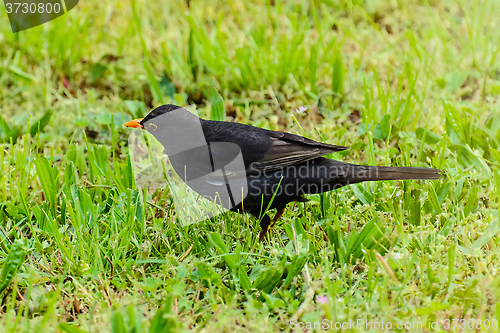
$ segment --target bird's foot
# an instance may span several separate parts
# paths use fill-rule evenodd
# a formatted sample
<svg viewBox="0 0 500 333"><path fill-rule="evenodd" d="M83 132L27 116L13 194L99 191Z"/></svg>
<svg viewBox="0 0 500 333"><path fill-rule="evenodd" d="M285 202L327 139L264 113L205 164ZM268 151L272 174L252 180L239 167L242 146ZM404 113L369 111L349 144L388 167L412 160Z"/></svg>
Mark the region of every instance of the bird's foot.
<svg viewBox="0 0 500 333"><path fill-rule="evenodd" d="M281 216L285 213L286 205L281 207L277 208L277 212L273 219L271 224L271 221L269 217L270 216L265 215L262 219L260 223L261 229L262 227L259 237L259 242L263 241L268 231L268 230L272 229Z"/></svg>

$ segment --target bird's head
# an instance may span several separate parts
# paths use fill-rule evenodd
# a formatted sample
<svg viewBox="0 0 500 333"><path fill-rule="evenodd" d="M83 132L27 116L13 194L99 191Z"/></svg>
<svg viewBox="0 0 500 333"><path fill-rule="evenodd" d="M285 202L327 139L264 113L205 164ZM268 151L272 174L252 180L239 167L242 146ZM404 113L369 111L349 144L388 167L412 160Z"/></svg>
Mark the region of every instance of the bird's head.
<svg viewBox="0 0 500 333"><path fill-rule="evenodd" d="M158 107L153 110L144 118L135 119L128 122L124 125L125 127L145 129L150 132L156 132L159 127L164 127L173 126L177 127L186 123L191 123L199 118L184 108L171 104L167 104Z"/></svg>
<svg viewBox="0 0 500 333"><path fill-rule="evenodd" d="M168 104L158 107L150 112L145 118L137 119L128 122L123 126L134 128L140 128L145 130L154 136L163 146L168 154L170 155L203 145L206 145L206 141L202 127L200 118L186 109L175 105Z"/></svg>

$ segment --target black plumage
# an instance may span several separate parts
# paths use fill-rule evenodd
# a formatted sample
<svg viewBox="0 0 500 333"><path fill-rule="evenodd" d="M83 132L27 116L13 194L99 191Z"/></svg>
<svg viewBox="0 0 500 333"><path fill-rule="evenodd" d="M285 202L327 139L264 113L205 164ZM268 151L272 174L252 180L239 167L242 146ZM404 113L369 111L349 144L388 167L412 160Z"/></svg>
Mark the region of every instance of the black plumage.
<svg viewBox="0 0 500 333"><path fill-rule="evenodd" d="M295 201L308 201L302 195L323 193L347 185L367 181L419 179L437 179L441 177L439 169L416 167L381 167L356 165L333 160L322 156L347 149L346 147L317 142L313 140L285 132L273 131L238 123L206 120L199 118L185 109L174 105L163 105L150 112L139 124L149 131L163 144L176 171L183 179L193 179L222 168L221 176L247 184L248 192L242 200L235 200L240 203L229 207L232 211L245 212L261 218L261 230L260 239L264 237L272 222L265 212L266 208L279 210L273 222L280 217L288 203ZM179 150L178 138L189 133L195 133L201 129L204 138L196 139L201 142L206 140L206 147L193 144L192 148ZM224 166L234 159L240 150L242 155L244 164L244 171L225 171ZM176 113L174 117L161 122L162 116Z"/></svg>

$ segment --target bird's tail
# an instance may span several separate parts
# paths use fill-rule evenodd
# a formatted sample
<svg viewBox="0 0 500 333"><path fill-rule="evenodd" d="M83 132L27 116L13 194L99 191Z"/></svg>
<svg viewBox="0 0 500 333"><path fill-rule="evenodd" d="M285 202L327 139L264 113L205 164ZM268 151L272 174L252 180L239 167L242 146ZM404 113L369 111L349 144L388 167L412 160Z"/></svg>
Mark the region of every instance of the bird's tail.
<svg viewBox="0 0 500 333"><path fill-rule="evenodd" d="M375 166L368 166L343 163L337 166L340 172L338 175L340 179L349 184L357 183L367 181L394 180L432 180L439 179L442 175L440 174L441 170L432 168L418 167L397 167Z"/></svg>

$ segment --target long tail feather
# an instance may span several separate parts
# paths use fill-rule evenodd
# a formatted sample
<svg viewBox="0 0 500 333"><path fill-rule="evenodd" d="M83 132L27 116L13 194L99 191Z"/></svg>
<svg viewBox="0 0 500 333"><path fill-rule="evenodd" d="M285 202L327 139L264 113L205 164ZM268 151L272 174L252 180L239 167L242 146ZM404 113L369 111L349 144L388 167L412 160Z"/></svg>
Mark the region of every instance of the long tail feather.
<svg viewBox="0 0 500 333"><path fill-rule="evenodd" d="M368 181L393 180L434 180L438 179L442 176L439 169L419 167L397 167L375 166L358 165L339 162L337 162L331 167L338 170L332 180L336 179L337 181L341 180L342 183L350 184Z"/></svg>
<svg viewBox="0 0 500 333"><path fill-rule="evenodd" d="M416 167L394 167L353 165L346 176L349 179L353 182L362 181L395 180L419 180L417 179L426 180L433 180L438 179L443 176L440 174L441 170L432 168Z"/></svg>

